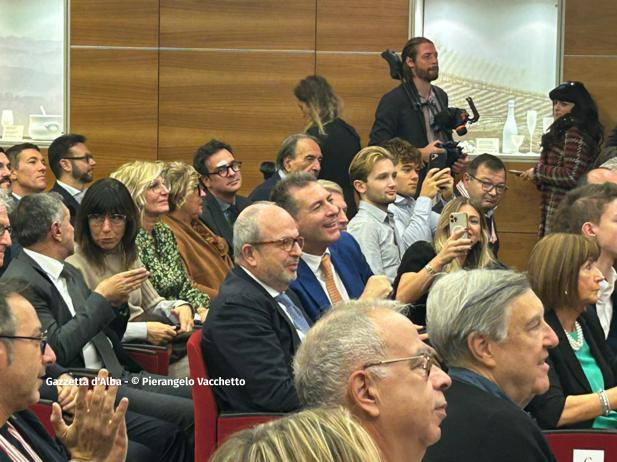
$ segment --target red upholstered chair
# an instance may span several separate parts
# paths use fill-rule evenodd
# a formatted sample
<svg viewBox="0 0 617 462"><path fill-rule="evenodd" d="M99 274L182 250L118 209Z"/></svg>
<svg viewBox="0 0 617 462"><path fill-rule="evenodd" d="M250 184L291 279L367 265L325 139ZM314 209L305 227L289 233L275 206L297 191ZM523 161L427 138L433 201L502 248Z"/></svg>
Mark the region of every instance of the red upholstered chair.
<svg viewBox="0 0 617 462"><path fill-rule="evenodd" d="M572 462L574 450L579 449L604 450L604 461L617 461L617 431L613 431L596 429L581 429L579 430L555 430L545 431L544 435L557 461L558 462Z"/></svg>
<svg viewBox="0 0 617 462"><path fill-rule="evenodd" d="M145 371L155 374L167 376L169 371L170 348L167 346L162 346L140 343L123 343L122 347L134 361L138 363Z"/></svg>
<svg viewBox="0 0 617 462"><path fill-rule="evenodd" d="M30 406L29 410L33 412L38 418L44 427L51 436L53 438L55 438L55 432L51 423L50 419L52 411L52 400L42 399L39 402L31 406Z"/></svg>
<svg viewBox="0 0 617 462"><path fill-rule="evenodd" d="M284 414L275 413L263 414L241 413L219 413L211 386L199 384L198 379L208 379L208 374L203 359L201 344L201 331L195 331L187 343L187 352L191 377L194 381L192 388L195 418L195 460L206 461L220 444L230 435L240 430L252 427L258 424L278 418Z"/></svg>

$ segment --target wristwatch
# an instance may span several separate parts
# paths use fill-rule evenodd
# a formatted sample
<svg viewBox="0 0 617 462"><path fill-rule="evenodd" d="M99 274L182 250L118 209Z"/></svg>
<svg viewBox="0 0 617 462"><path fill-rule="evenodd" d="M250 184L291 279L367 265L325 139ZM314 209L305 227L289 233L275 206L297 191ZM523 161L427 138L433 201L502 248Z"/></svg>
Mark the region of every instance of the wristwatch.
<svg viewBox="0 0 617 462"><path fill-rule="evenodd" d="M433 268L430 263L427 263L424 267L424 268L430 275L435 274L435 270Z"/></svg>

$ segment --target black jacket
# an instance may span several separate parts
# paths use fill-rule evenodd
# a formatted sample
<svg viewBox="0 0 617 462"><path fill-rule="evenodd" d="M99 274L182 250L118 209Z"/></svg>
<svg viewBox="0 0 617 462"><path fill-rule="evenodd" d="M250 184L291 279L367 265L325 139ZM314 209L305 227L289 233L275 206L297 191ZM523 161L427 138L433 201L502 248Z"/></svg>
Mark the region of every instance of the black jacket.
<svg viewBox="0 0 617 462"><path fill-rule="evenodd" d="M203 210L200 216L201 221L215 234L222 237L226 240L229 247L229 255L233 257L233 228L227 220L216 199L212 194L207 193L203 200ZM249 205L252 204L250 200L242 196L236 195L236 206L240 212Z"/></svg>

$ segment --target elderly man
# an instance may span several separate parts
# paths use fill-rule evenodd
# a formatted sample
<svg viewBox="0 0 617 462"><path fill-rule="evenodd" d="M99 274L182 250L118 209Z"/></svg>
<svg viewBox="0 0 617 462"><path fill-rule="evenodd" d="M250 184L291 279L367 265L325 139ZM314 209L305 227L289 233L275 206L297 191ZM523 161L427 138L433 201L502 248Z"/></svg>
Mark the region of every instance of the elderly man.
<svg viewBox="0 0 617 462"><path fill-rule="evenodd" d="M310 330L294 359L294 373L296 387L301 403L308 406L341 405L348 408L372 437L380 449L386 462L413 462L422 460L427 447L438 441L441 435L440 424L446 416L446 403L443 392L450 384L450 379L435 363L431 348L422 342L414 325L400 312L401 306L391 301L368 300L343 302L326 313Z"/></svg>
<svg viewBox="0 0 617 462"><path fill-rule="evenodd" d="M308 315L315 321L334 303L355 298L386 298L391 291L391 286L386 276L374 276L355 239L349 233L341 232L338 220L339 208L334 204L333 194L319 184L313 176L304 172L289 175L278 183L272 191L272 200L289 212L296 221L300 235L304 236L304 247L298 269L298 278L289 285L299 297Z"/></svg>
<svg viewBox="0 0 617 462"><path fill-rule="evenodd" d="M202 348L210 378L230 379L229 385L212 387L220 410L227 411L252 412L288 412L299 408L299 403L293 384L291 364L293 356L311 323L293 292L286 292L290 283L295 278L304 242L293 219L286 211L271 203L258 203L247 207L239 216L234 226L234 257L237 265L227 276L220 288L219 295L214 301L203 329Z"/></svg>
<svg viewBox="0 0 617 462"><path fill-rule="evenodd" d="M283 142L277 155L276 162L277 171L272 176L256 187L248 197L252 201L269 200L271 191L275 184L290 173L304 171L309 173L318 178L321 168L321 163L323 156L317 139L309 135L303 134L294 134L286 138Z"/></svg>
<svg viewBox="0 0 617 462"><path fill-rule="evenodd" d="M427 451L426 461L433 462L457 460L515 462L554 461L553 456L537 424L522 410L534 396L545 392L549 386L547 358L549 349L557 345L557 336L543 318L544 310L541 302L531 289L525 275L505 270L473 270L450 273L434 282L427 302L427 321L429 336L434 346L448 366L453 383L446 393L448 404L448 417L442 426L443 434L441 440Z"/></svg>
<svg viewBox="0 0 617 462"><path fill-rule="evenodd" d="M583 186L589 184L602 184L608 182L617 184L617 171L604 167L600 167L591 170L582 175L578 182L578 186Z"/></svg>

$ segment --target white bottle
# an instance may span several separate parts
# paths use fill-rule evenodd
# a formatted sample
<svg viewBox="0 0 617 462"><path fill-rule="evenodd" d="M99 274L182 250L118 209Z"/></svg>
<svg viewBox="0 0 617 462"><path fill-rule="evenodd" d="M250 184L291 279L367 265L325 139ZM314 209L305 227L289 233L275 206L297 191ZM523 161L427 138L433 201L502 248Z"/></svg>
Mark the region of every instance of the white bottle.
<svg viewBox="0 0 617 462"><path fill-rule="evenodd" d="M515 152L515 147L512 142L512 135L518 135L518 130L515 117L515 100L508 100L508 109L506 121L503 128L502 139L502 153L506 154Z"/></svg>

